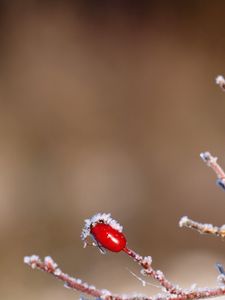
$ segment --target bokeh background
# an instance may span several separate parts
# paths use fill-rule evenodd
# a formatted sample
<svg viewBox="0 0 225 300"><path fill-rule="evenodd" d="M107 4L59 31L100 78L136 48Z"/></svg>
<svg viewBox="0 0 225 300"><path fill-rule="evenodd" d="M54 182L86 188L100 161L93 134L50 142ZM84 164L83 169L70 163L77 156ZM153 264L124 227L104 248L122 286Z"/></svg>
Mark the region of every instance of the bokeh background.
<svg viewBox="0 0 225 300"><path fill-rule="evenodd" d="M199 152L208 150L219 157L221 164L225 167L225 95L215 84L214 78L219 74L225 74L225 1L50 1L1 1L0 6L0 171L0 299L40 299L45 300L78 299L79 294L63 288L61 283L38 271L33 271L23 264L23 256L32 254L51 255L65 272L83 279L99 287L122 293L141 292L147 294L155 294L160 290L151 286L142 287L140 282L130 274L129 270L138 274L139 268L123 254L112 254L102 255L94 248L83 249L80 237L84 219L98 212L109 212L123 224L130 247L144 255L152 255L154 267L162 269L171 280L188 288L194 281L203 286L214 286L217 272L214 266L217 261L225 264L225 244L219 239L198 234L178 227L179 217L186 215L203 222L208 222L220 225L225 224L225 193L215 185L215 174L200 161Z"/></svg>

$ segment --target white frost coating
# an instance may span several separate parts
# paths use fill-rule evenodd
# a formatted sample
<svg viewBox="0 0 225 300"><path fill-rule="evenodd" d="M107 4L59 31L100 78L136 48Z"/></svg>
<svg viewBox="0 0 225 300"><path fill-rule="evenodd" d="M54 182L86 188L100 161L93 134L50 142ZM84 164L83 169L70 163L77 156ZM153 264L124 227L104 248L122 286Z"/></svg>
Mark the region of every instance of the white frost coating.
<svg viewBox="0 0 225 300"><path fill-rule="evenodd" d="M179 226L182 227L186 225L188 220L188 217L187 216L183 216L180 220L179 222Z"/></svg>
<svg viewBox="0 0 225 300"><path fill-rule="evenodd" d="M215 80L216 84L221 85L225 84L225 80L223 76L222 75L218 75Z"/></svg>
<svg viewBox="0 0 225 300"><path fill-rule="evenodd" d="M85 281L83 284L83 287L87 289L88 287L89 289L89 286Z"/></svg>
<svg viewBox="0 0 225 300"><path fill-rule="evenodd" d="M150 256L145 256L142 261L143 264L148 264L146 265L150 266L152 262L152 257Z"/></svg>
<svg viewBox="0 0 225 300"><path fill-rule="evenodd" d="M32 269L35 269L37 265L37 264L40 260L39 256L35 255L31 255L33 256L25 256L24 259L24 263L30 265Z"/></svg>
<svg viewBox="0 0 225 300"><path fill-rule="evenodd" d="M225 224L221 226L220 229L221 231L225 231Z"/></svg>
<svg viewBox="0 0 225 300"><path fill-rule="evenodd" d="M78 284L82 284L82 280L80 279L76 279L76 283Z"/></svg>
<svg viewBox="0 0 225 300"><path fill-rule="evenodd" d="M156 272L157 279L162 280L164 276L162 271L158 270Z"/></svg>
<svg viewBox="0 0 225 300"><path fill-rule="evenodd" d="M54 272L54 275L59 276L63 273L62 272L58 267Z"/></svg>
<svg viewBox="0 0 225 300"><path fill-rule="evenodd" d="M103 297L111 296L111 292L105 289L102 289L101 292Z"/></svg>
<svg viewBox="0 0 225 300"><path fill-rule="evenodd" d="M51 267L53 269L57 269L58 266L50 256L46 256L44 259L44 264Z"/></svg>
<svg viewBox="0 0 225 300"><path fill-rule="evenodd" d="M24 262L25 264L29 264L30 262L30 257L29 256L25 256L24 258Z"/></svg>
<svg viewBox="0 0 225 300"><path fill-rule="evenodd" d="M195 283L193 283L190 288L190 291L195 291L193 290L197 289L197 284Z"/></svg>
<svg viewBox="0 0 225 300"><path fill-rule="evenodd" d="M147 294L140 293L134 292L130 294L122 294L121 297L123 299L130 299L128 298L135 299L146 299L149 297L145 295Z"/></svg>
<svg viewBox="0 0 225 300"><path fill-rule="evenodd" d="M94 285L90 285L89 288L89 289L94 290L96 290L96 287Z"/></svg>
<svg viewBox="0 0 225 300"><path fill-rule="evenodd" d="M217 278L217 280L220 284L224 285L225 283L225 275L224 274L220 274Z"/></svg>
<svg viewBox="0 0 225 300"><path fill-rule="evenodd" d="M202 159L207 165L208 166L210 166L212 164L216 164L218 159L217 157L213 157L210 153L211 152L204 152L200 153L200 156Z"/></svg>
<svg viewBox="0 0 225 300"><path fill-rule="evenodd" d="M97 213L99 214L96 214L90 218L85 220L85 224L81 234L81 238L84 242L86 239L90 234L90 227L91 225L95 225L97 223L101 220L106 224L110 225L111 227L120 232L122 232L123 228L117 221L112 218L111 219L111 214L101 213ZM86 245L86 243L84 243L84 248Z"/></svg>

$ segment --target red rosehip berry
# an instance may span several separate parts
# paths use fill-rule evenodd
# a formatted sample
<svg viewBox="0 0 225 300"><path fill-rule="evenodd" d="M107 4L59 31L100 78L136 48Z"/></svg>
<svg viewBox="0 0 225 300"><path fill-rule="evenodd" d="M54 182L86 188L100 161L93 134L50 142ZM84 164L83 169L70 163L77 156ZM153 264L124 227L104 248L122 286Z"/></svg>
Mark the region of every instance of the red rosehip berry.
<svg viewBox="0 0 225 300"><path fill-rule="evenodd" d="M94 245L97 246L102 253L105 253L105 249L115 252L119 252L126 249L126 239L122 231L122 226L118 222L111 218L111 214L102 213L98 213L90 218L85 220L85 225L81 233L81 237L84 242L84 248L88 244L87 240L89 236L94 240Z"/></svg>
<svg viewBox="0 0 225 300"><path fill-rule="evenodd" d="M93 236L97 243L98 243L104 248L114 252L119 252L123 250L125 248L126 244L126 239L123 233L115 229L109 225L108 224L100 223L96 223L95 225L91 226L90 232Z"/></svg>

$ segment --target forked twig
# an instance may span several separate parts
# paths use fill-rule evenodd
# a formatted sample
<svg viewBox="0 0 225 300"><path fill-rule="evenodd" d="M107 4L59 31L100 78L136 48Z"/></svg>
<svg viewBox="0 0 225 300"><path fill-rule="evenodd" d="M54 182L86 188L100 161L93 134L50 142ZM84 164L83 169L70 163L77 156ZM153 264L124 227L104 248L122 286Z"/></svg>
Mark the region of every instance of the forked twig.
<svg viewBox="0 0 225 300"><path fill-rule="evenodd" d="M162 294L158 294L153 297L151 297L136 295L131 297L127 296L121 296L113 294L107 290L103 290L97 289L93 286L83 282L79 279L74 278L64 273L59 269L57 264L53 261L51 257L45 257L44 262L36 255L24 257L24 262L29 265L33 269L38 269L43 271L52 275L63 282L65 287L84 293L87 295L97 298L100 298L106 300L175 300L202 299L221 296L225 295L225 289L224 280L225 276L220 273L218 277L218 281L220 285L214 288L201 288L179 289L179 294L173 293L173 291L168 288L166 293L164 283L162 286ZM149 262L149 258L143 258L143 260L138 262L144 267L147 268ZM136 260L137 262L141 256L133 252L132 251L133 254L127 254ZM173 286L167 279L163 279L168 283L169 287ZM157 280L161 283L161 279ZM158 273L160 278L161 273Z"/></svg>

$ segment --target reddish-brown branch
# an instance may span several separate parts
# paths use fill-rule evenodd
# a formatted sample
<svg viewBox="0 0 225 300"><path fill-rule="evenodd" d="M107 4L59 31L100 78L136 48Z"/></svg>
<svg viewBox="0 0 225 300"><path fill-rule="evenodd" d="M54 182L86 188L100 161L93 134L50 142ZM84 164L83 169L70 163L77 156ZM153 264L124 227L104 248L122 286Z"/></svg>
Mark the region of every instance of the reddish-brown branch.
<svg viewBox="0 0 225 300"><path fill-rule="evenodd" d="M83 293L96 298L100 298L106 300L172 300L176 299L177 300L202 299L221 296L225 295L224 275L220 274L218 278L219 282L222 285L212 289L206 288L198 289L198 288L186 290L180 289L181 293L175 295L172 288L174 286L164 277L163 281L158 279L156 275L150 275L160 282L162 286L163 294L159 294L153 297L138 296L128 297L121 296L113 294L110 291L97 289L95 287L83 282L79 279L74 278L64 273L60 270L55 262L49 257L45 257L44 261L41 261L39 257L33 254L32 256L24 258L24 262L29 265L32 269L36 268L50 274L64 283L64 286ZM149 257L143 258L131 250L127 249L124 251L143 267L145 271L149 269L149 263L151 260ZM153 272L157 275L157 270ZM167 292L165 293L164 289L167 289Z"/></svg>
<svg viewBox="0 0 225 300"><path fill-rule="evenodd" d="M86 283L83 282L79 279L74 278L64 273L59 269L57 264L50 258L52 257L45 257L44 261L41 261L39 257L35 255L32 255L32 256L24 258L24 262L29 265L33 269L38 269L48 273L52 275L56 278L64 282L64 285L68 288L70 288L81 292L86 294L97 298L102 296L103 295L103 291L97 290L94 286L90 286Z"/></svg>
<svg viewBox="0 0 225 300"><path fill-rule="evenodd" d="M200 156L204 162L205 162L208 167L212 168L212 170L216 173L217 179L217 184L225 190L225 173L221 166L217 163L218 158L211 155L210 152L204 152L200 154Z"/></svg>
<svg viewBox="0 0 225 300"><path fill-rule="evenodd" d="M152 277L154 279L159 282L162 287L171 294L182 295L184 294L182 290L183 289L181 289L177 287L166 279L162 271L158 270L154 270L151 265L152 260L150 256L146 257L143 257L138 254L134 251L126 247L124 248L124 252L134 259L135 263L136 262L143 267L142 274L145 275Z"/></svg>

